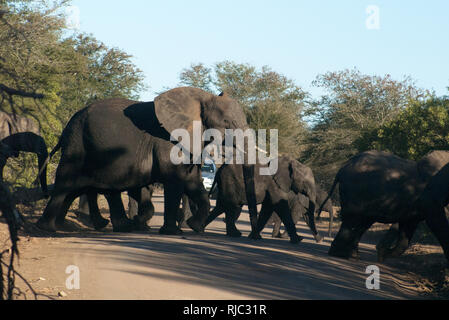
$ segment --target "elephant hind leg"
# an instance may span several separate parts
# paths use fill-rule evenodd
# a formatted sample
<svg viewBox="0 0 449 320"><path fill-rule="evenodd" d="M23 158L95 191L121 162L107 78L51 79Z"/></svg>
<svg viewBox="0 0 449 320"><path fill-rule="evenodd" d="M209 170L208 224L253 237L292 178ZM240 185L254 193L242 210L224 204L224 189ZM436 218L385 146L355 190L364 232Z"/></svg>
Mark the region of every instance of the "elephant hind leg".
<svg viewBox="0 0 449 320"><path fill-rule="evenodd" d="M58 229L56 226L60 227L63 226L65 217L70 206L73 201L77 195L73 193L61 192L53 194L48 203L42 215L38 221L37 226L41 229L48 231L54 232Z"/></svg>
<svg viewBox="0 0 449 320"><path fill-rule="evenodd" d="M341 214L344 218L342 222L340 229L332 243L328 253L329 255L338 257L347 258L354 258L358 259L358 244L363 234L370 228L374 221L370 220L366 220L361 218L356 215Z"/></svg>
<svg viewBox="0 0 449 320"><path fill-rule="evenodd" d="M92 222L95 229L96 230L100 230L104 228L108 225L109 221L108 219L104 219L101 215L98 205L97 199L99 195L95 192L89 192L87 195L88 207L90 218ZM80 203L81 201L81 196L80 198Z"/></svg>
<svg viewBox="0 0 449 320"><path fill-rule="evenodd" d="M183 187L175 184L164 183L164 225L160 228L159 233L166 235L175 235L182 234L182 230L177 227L176 220L176 215L180 205L181 198L183 191Z"/></svg>
<svg viewBox="0 0 449 320"><path fill-rule="evenodd" d="M155 209L150 197L147 199L146 197L142 199L138 206L138 215L134 217L135 222L139 229L143 229L144 230L148 229L147 224L148 221L153 217Z"/></svg>
<svg viewBox="0 0 449 320"><path fill-rule="evenodd" d="M432 232L436 237L443 249L446 258L449 262L449 224L445 214L445 211L443 207L430 211L427 215L426 222Z"/></svg>
<svg viewBox="0 0 449 320"><path fill-rule="evenodd" d="M236 224L236 222L238 219L240 215L242 209L239 205L234 207L230 207L226 209L225 208L226 216L225 220L226 224L226 232L227 236L234 237L239 237L243 234L237 229Z"/></svg>
<svg viewBox="0 0 449 320"><path fill-rule="evenodd" d="M293 220L291 211L287 201L286 200L282 200L275 206L274 207L275 212L278 214L281 219L290 238L290 242L293 243L298 243L302 241L303 237L299 236L296 231L296 226Z"/></svg>
<svg viewBox="0 0 449 320"><path fill-rule="evenodd" d="M134 227L133 221L127 218L124 207L122 201L120 192L112 192L104 194L109 204L111 220L113 227L113 232L129 232L133 231Z"/></svg>

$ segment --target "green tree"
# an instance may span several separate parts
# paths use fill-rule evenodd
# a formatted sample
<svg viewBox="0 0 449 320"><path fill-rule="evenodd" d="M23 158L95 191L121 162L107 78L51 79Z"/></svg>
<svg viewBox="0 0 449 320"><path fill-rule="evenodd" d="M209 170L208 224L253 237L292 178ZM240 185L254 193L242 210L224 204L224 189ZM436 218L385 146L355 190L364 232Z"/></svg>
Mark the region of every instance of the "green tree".
<svg viewBox="0 0 449 320"><path fill-rule="evenodd" d="M355 69L336 72L329 72L318 76L312 84L325 90L325 94L319 99L310 101L305 113L312 121L312 126L305 142L305 150L302 155L302 160L311 166L319 180L327 184L331 183L335 174L345 161L359 152L359 138L368 133L391 121L397 116L409 105L410 101L419 99L423 96L423 92L415 87L413 81L409 78L399 81L393 80L390 75L380 76L365 75Z"/></svg>
<svg viewBox="0 0 449 320"><path fill-rule="evenodd" d="M100 41L89 35L67 32L64 8L71 2L66 0L36 0L34 1L0 1L0 80L0 110L32 118L38 122L43 137L50 148L56 144L63 127L74 113L96 99L112 97L122 97L137 99L141 91L146 88L143 82L143 74L131 61L132 57L118 48L109 48ZM28 155L9 161L10 175L7 180L21 184L29 185L37 172L34 156ZM49 169L50 174L54 173L55 165L59 159L55 157Z"/></svg>
<svg viewBox="0 0 449 320"><path fill-rule="evenodd" d="M212 82L213 82L211 73L213 73L211 69L206 67L202 62L198 64L191 64L190 68L183 69L179 75L180 81L180 85L185 86L189 86L199 88L209 92L213 92L212 86Z"/></svg>
<svg viewBox="0 0 449 320"><path fill-rule="evenodd" d="M357 148L361 151L371 149L375 149L388 151L402 157L414 160L418 160L427 153L433 150L449 150L449 97L437 97L432 95L424 101L411 101L408 107L401 112L396 118L373 130L365 132L356 142Z"/></svg>

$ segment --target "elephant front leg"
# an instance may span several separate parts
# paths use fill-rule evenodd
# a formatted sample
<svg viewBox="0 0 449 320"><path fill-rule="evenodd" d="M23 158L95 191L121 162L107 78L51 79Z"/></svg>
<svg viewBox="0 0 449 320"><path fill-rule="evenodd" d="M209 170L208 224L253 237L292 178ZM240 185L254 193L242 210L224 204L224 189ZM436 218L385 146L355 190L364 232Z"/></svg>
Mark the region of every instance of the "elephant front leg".
<svg viewBox="0 0 449 320"><path fill-rule="evenodd" d="M273 208L272 204L268 201L263 201L262 206L256 226L254 230L250 233L249 237L256 240L258 239L262 239L260 233L263 229L272 215L273 213ZM279 223L279 228L280 226L280 221Z"/></svg>
<svg viewBox="0 0 449 320"><path fill-rule="evenodd" d="M199 184L186 184L185 191L187 195L193 202L196 205L197 209L192 211L192 215L188 220L187 218L187 223L191 229L199 233L204 232L207 216L208 217L210 209L210 204L208 194L204 187L201 181ZM179 201L178 203L178 209L179 207Z"/></svg>
<svg viewBox="0 0 449 320"><path fill-rule="evenodd" d="M166 183L164 186L164 225L160 228L159 233L166 235L177 235L182 234L182 230L177 227L176 221L177 211L179 208L183 189L177 185Z"/></svg>
<svg viewBox="0 0 449 320"><path fill-rule="evenodd" d="M366 230L368 230L373 223L373 221L369 220L365 220L360 218L356 216L350 216L343 219L340 229L331 245L328 253L329 255L348 259L351 258L355 259L359 259L358 244L362 236ZM344 214L341 216L345 216Z"/></svg>
<svg viewBox="0 0 449 320"><path fill-rule="evenodd" d="M241 237L242 233L238 230L236 226L236 222L240 216L242 208L240 206L236 206L234 207L230 207L226 209L225 221L226 225L226 234L227 236L236 238Z"/></svg>
<svg viewBox="0 0 449 320"><path fill-rule="evenodd" d="M59 193L55 193L50 199L42 215L37 222L37 227L43 230L52 232L56 232L56 218L59 212L63 211L64 205L64 201L67 194Z"/></svg>

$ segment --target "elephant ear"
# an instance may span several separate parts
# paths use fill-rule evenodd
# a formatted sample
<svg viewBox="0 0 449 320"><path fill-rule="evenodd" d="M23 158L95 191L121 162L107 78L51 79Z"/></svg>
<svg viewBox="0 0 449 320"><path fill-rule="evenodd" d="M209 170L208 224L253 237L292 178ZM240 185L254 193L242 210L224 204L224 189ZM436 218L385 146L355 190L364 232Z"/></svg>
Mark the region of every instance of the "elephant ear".
<svg viewBox="0 0 449 320"><path fill-rule="evenodd" d="M170 134L177 129L186 129L190 136L190 146L188 146L181 141L185 149L190 150L192 145L193 133L193 121L202 121L201 117L202 105L211 94L208 93L200 89L189 87L178 88L172 89L156 97L154 101L156 117L164 129Z"/></svg>

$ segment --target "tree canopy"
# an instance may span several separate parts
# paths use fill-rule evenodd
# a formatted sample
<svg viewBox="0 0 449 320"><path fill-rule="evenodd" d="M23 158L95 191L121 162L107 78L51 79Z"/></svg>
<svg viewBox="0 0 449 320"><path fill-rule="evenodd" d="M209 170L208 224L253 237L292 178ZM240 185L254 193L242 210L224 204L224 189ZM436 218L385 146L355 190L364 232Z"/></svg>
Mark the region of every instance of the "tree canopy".
<svg viewBox="0 0 449 320"><path fill-rule="evenodd" d="M390 121L370 131L366 131L357 139L356 144L359 151L371 149L383 150L391 152L401 157L414 160L418 160L432 150L449 150L449 97L438 97L431 95L423 101L414 100L396 117Z"/></svg>
<svg viewBox="0 0 449 320"><path fill-rule="evenodd" d="M380 76L365 75L356 69L325 73L318 76L313 83L316 86L324 89L324 95L319 98L309 101L305 113L312 121L310 129L304 141L304 151L300 158L312 167L320 178L330 184L336 172L344 162L361 150L359 138L365 136L367 132L371 132L395 119L409 105L412 100L416 101L422 98L425 93L421 90L417 89L410 78L406 78L400 81L393 80L390 75ZM365 142L366 146L370 144Z"/></svg>
<svg viewBox="0 0 449 320"><path fill-rule="evenodd" d="M122 97L138 99L140 92L145 88L143 72L135 66L130 55L118 48L110 48L90 35L68 30L64 10L71 1L63 0L44 1L46 0L24 1L0 1L0 95L0 111L31 117L40 125L41 133L50 148L56 144L63 127L75 112L95 100L110 97ZM14 175L9 180L22 184L30 181L35 172L22 172L24 168L34 168L29 161L35 156L26 156L8 163L14 169L8 172ZM50 166L50 172L54 171L54 166Z"/></svg>

